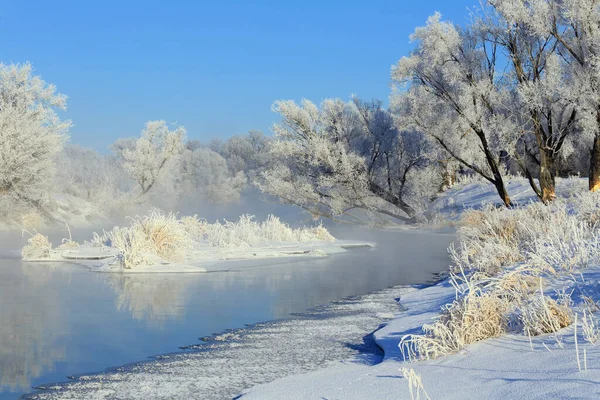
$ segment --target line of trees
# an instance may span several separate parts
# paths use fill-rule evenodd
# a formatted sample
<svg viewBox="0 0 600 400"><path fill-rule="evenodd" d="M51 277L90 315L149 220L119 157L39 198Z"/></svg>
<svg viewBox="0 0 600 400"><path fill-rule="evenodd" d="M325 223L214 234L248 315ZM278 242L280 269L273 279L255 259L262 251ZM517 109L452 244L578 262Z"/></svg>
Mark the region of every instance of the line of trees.
<svg viewBox="0 0 600 400"><path fill-rule="evenodd" d="M418 28L411 38L418 44L410 56L402 58L393 70L392 77L397 87L391 101L404 124L422 132L435 141L457 162L493 183L504 203L510 207L511 201L505 187L502 166L513 161L528 179L534 191L543 202L550 202L555 196L555 179L566 159L576 153L589 165L589 186L592 191L600 190L600 126L597 47L600 43L600 2L592 0L559 1L555 0L489 0L474 14L472 23L464 28L442 21L439 13L432 16L425 27Z"/></svg>
<svg viewBox="0 0 600 400"><path fill-rule="evenodd" d="M225 204L237 201L248 186L271 162L268 146L270 139L259 132L252 131L247 135L235 136L224 142L214 142L209 145L186 139L186 129L179 126L170 127L165 121L148 121L138 138L118 139L110 148L110 154L101 154L94 150L67 143L71 121L61 121L57 112L66 109L66 96L57 93L56 88L35 75L30 64L0 65L0 222L21 225L24 217L39 216L50 222L57 222L57 195L70 195L95 205L94 215L121 216L142 207L157 206L168 209L176 209L182 205ZM82 205L76 202L72 206Z"/></svg>
<svg viewBox="0 0 600 400"><path fill-rule="evenodd" d="M189 199L217 203L235 201L253 183L264 192L303 208L314 216L355 222L386 217L408 222L423 216L431 200L454 181L458 170L477 175L494 186L502 202L508 207L513 204L505 183L508 173L525 175L535 193L546 204L556 197L556 177L580 174L589 177L589 190L600 191L600 0L485 0L471 16L471 23L460 27L435 14L411 36L415 48L391 69L392 89L388 110L378 101L327 99L317 105L310 101L276 101L272 109L281 119L273 126L274 138L256 132L206 144L186 139L186 129L159 121L149 121L138 138L116 140L107 156L88 149L65 144L71 121L60 121L57 111L66 108L66 97L32 73L31 65L0 65L0 219L33 211L51 215L52 195L58 192L76 196L110 209L124 209L123 205L155 205L173 209Z"/></svg>
<svg viewBox="0 0 600 400"><path fill-rule="evenodd" d="M534 192L544 204L555 199L555 177L576 174L588 175L590 191L600 191L600 0L489 0L481 3L468 25L463 27L444 21L438 13L430 17L425 26L417 28L411 37L416 48L392 68L393 91L390 98L390 110L383 110L379 102L325 100L319 108L312 103L276 102L274 108L283 120L274 126L275 137L271 152L280 163L264 174L263 190L318 215L338 218L358 209L402 219L414 219L436 191L452 182L452 176L459 168L478 175L493 185L506 207L513 205L505 183L507 174L521 174L527 178Z"/></svg>

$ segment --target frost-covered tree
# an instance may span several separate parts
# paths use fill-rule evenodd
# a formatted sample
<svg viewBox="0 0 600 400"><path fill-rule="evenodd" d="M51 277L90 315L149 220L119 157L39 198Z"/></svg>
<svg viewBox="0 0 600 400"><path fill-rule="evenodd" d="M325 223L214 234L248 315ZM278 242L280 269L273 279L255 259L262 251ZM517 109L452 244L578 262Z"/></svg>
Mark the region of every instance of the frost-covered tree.
<svg viewBox="0 0 600 400"><path fill-rule="evenodd" d="M56 155L60 152L71 125L70 121L61 121L55 111L66 109L66 97L56 93L56 88L34 75L31 64L15 65L0 64L0 213L5 218L33 210L41 211L47 213L46 207L50 199L49 195L54 180Z"/></svg>
<svg viewBox="0 0 600 400"><path fill-rule="evenodd" d="M392 78L396 84L392 98L392 107L402 127L419 131L428 136L458 163L480 175L493 184L505 205L510 207L511 201L505 186L502 170L502 160L513 139L515 130L512 122L503 111L503 105L509 101L510 94L503 86L498 84L500 78L496 68L498 45L484 41L479 32L469 29L462 29L448 22L442 21L439 13L428 19L426 26L417 28L410 39L418 44L410 56L403 57L392 70Z"/></svg>
<svg viewBox="0 0 600 400"><path fill-rule="evenodd" d="M589 188L593 191L600 191L600 0L537 0L538 6L536 10L540 21L547 22L538 24L537 31L544 32L549 30L559 42L558 52L572 67L571 73L578 85L584 90L579 99L581 131L581 141L593 141L589 166Z"/></svg>
<svg viewBox="0 0 600 400"><path fill-rule="evenodd" d="M546 203L555 197L555 180L557 165L564 143L568 136L574 132L578 113L577 100L582 93L577 84L572 79L567 65L559 55L557 49L559 42L548 29L539 29L552 21L547 14L546 3L541 1L489 0L491 7L486 8L476 27L484 33L486 41L500 45L509 59L510 72L505 79L505 84L515 91L514 100L506 106L521 136L519 142L519 147L534 163L538 172L539 189L533 180L527 164L521 159L520 163L524 169L536 194Z"/></svg>
<svg viewBox="0 0 600 400"><path fill-rule="evenodd" d="M589 188L593 191L600 191L600 48L600 0L513 0L511 1L489 1L493 5L500 5L503 12L541 37L552 36L557 43L555 51L570 67L568 74L571 80L570 85L577 96L577 126L579 133L576 140L567 139L565 143L571 144L585 153L592 148L589 163Z"/></svg>
<svg viewBox="0 0 600 400"><path fill-rule="evenodd" d="M112 155L103 155L92 149L70 144L65 146L63 150L59 155L57 161L57 167L56 186L60 192L81 198L95 204L105 213L110 214L112 210L128 200L127 195L131 188L130 182L122 167L122 163Z"/></svg>
<svg viewBox="0 0 600 400"><path fill-rule="evenodd" d="M266 168L270 161L270 157L268 149L269 138L259 131L251 131L246 135L233 136L216 148L218 151L226 160L231 173L235 174L242 171L253 180Z"/></svg>
<svg viewBox="0 0 600 400"><path fill-rule="evenodd" d="M180 171L178 175L179 184L177 189L179 193L180 201L185 202L190 199L202 199L217 204L223 204L237 201L246 185L247 181L244 171L238 171L235 173L231 173L226 160L219 154L207 148L200 147L192 151L185 151L181 158L180 167Z"/></svg>
<svg viewBox="0 0 600 400"><path fill-rule="evenodd" d="M140 200L145 196L156 186L166 179L172 178L170 175L177 166L177 161L183 150L186 131L183 127L177 127L171 131L165 121L149 121L142 132L141 137L135 140L118 141L112 148L122 160L124 169L131 179L135 181L138 188L136 199Z"/></svg>
<svg viewBox="0 0 600 400"><path fill-rule="evenodd" d="M293 101L277 101L272 108L281 115L282 121L274 125L275 138L270 147L274 163L263 175L263 180L260 184L261 190L278 197L284 202L302 207L314 216L322 216L339 220L341 216L358 219L356 211L361 210L376 214L384 214L400 220L412 219L416 214L415 207L406 202L407 181L410 171L422 165L425 159L423 148L418 141L405 141L396 128L394 120L378 101L364 102L357 99L348 103L338 99L326 99L319 107L305 99L299 105Z"/></svg>

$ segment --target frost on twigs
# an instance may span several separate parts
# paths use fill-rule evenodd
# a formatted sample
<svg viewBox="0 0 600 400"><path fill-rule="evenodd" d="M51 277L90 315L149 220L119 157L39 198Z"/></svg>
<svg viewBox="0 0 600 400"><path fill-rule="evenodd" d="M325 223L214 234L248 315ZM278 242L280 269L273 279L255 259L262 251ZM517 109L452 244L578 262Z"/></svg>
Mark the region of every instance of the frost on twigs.
<svg viewBox="0 0 600 400"><path fill-rule="evenodd" d="M187 232L174 213L165 214L159 210L153 208L147 216L139 216L132 218L130 227L116 227L108 233L111 245L121 251L121 264L123 268L130 269L140 265L149 265L156 261L156 257L169 262L179 262L185 259L188 251L192 248L192 242ZM101 238L97 236L101 243Z"/></svg>
<svg viewBox="0 0 600 400"><path fill-rule="evenodd" d="M218 248L229 249L268 245L278 243L332 242L336 239L322 226L293 229L273 215L263 222L256 222L253 216L244 215L236 222L229 221L210 223L195 216L179 217L171 212L167 214L157 209L153 209L147 215L130 218L130 227L116 227L102 235L94 234L94 239L88 244L99 247L106 246L117 248L120 252L119 260L122 267L126 269L163 262L178 263L191 259L192 252L210 248Z"/></svg>
<svg viewBox="0 0 600 400"><path fill-rule="evenodd" d="M444 306L442 313L435 322L423 326L424 335L408 335L402 338L400 345L401 350L405 358L412 360L417 358L432 359L456 353L469 344L485 339L499 336L506 332L508 302L494 293L486 293L474 287L451 303Z"/></svg>
<svg viewBox="0 0 600 400"><path fill-rule="evenodd" d="M48 239L48 237L38 233L37 233L28 239L28 244L22 248L22 257L24 260L43 259L50 258L52 251L52 246Z"/></svg>
<svg viewBox="0 0 600 400"><path fill-rule="evenodd" d="M422 398L427 400L431 400L424 387L422 381L421 376L416 373L413 368L402 368L400 371L402 372L404 377L408 382L410 395L412 400L419 400Z"/></svg>

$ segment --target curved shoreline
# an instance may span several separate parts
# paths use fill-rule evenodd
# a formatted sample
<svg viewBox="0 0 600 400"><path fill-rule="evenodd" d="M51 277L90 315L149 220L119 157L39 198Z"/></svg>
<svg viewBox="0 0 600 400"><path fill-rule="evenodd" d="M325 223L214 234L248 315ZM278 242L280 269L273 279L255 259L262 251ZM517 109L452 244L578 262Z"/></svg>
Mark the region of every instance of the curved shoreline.
<svg viewBox="0 0 600 400"><path fill-rule="evenodd" d="M74 376L72 381L38 386L43 391L22 395L21 399L56 399L70 396L93 399L112 398L97 396L98 385L123 398L148 398L148 393L142 396L141 392L132 393L131 388L140 388L149 377L156 378L158 374L167 379L160 384L169 386L172 382L168 377L185 373L196 382L203 379L202 371L212 370L211 365L221 365L219 374L224 374L221 360L227 359L229 364L242 363L236 367L230 364L226 369L229 376L238 374L239 382L218 382L217 389L205 381L207 391L201 388L197 392L171 393L175 398L223 398L224 388L228 396L234 396L247 387L248 376L244 373L258 364L267 369L266 373L251 371L254 384L270 382L274 380L328 367L350 357L361 358L371 364L376 361L372 356L374 352L364 352L364 338L373 335L372 325L380 325L393 316L399 305L394 298L415 290L411 287L397 286L361 296L354 296L311 310L288 319L258 323L244 328L225 331L209 337L204 343L183 347L192 350L155 356L149 360L109 369L103 372ZM268 354L256 355L253 349L257 346ZM343 325L348 332L340 334L339 327ZM178 368L179 364L185 364L185 368ZM372 345L377 345L374 336ZM149 398L164 398L157 395ZM264 361L258 363L257 356ZM185 383L179 382L177 387ZM286 345L293 342L294 346ZM231 355L236 361L230 360Z"/></svg>

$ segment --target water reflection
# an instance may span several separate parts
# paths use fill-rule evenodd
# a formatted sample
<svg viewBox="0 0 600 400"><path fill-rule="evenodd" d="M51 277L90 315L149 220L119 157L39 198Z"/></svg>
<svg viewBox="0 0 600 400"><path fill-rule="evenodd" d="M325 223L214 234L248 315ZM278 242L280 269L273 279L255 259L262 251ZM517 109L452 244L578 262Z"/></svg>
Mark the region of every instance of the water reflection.
<svg viewBox="0 0 600 400"><path fill-rule="evenodd" d="M56 287L50 283L53 279L68 280L68 275L62 271L56 271L56 265L37 264L23 265L19 268L6 267L6 263L20 264L16 259L9 262L2 262L3 266L0 270L0 391L18 392L30 389L32 380L52 370L57 361L66 360L65 346L60 339L69 335L61 314ZM33 290L23 290L29 287Z"/></svg>
<svg viewBox="0 0 600 400"><path fill-rule="evenodd" d="M420 237L404 233L391 234L386 232L385 238L375 240L381 245L376 251L361 250L324 259L298 260L294 263L203 274L146 274L126 275L93 273L79 266L63 264L29 264L14 260L0 259L0 400L16 398L19 393L30 391L30 386L65 380L65 376L96 371L141 360L151 355L178 351L178 346L197 343L197 338L252 323L276 319L345 297L382 289L393 285L423 282L447 266L446 248L453 237L427 235Z"/></svg>
<svg viewBox="0 0 600 400"><path fill-rule="evenodd" d="M125 275L109 274L106 279L115 292L117 297L115 303L118 311L127 310L135 320L162 321L175 318L182 318L188 300L187 291L193 279L188 280L180 276L152 274L138 275Z"/></svg>

